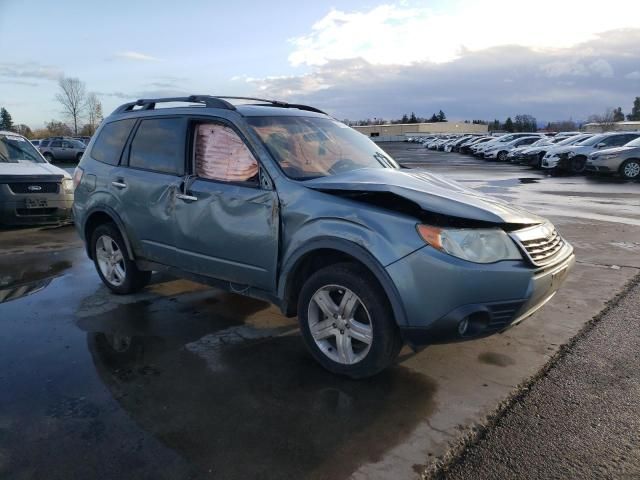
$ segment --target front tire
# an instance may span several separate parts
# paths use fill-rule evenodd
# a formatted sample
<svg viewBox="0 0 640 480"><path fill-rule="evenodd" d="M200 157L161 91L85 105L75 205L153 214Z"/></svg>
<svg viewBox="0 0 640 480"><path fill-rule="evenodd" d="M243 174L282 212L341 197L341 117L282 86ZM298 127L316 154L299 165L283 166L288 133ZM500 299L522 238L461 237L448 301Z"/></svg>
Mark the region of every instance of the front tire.
<svg viewBox="0 0 640 480"><path fill-rule="evenodd" d="M497 156L497 160L501 162L505 162L507 159L507 155L509 154L505 151L500 151Z"/></svg>
<svg viewBox="0 0 640 480"><path fill-rule="evenodd" d="M364 378L374 375L392 364L398 355L402 346L402 340L389 303L384 292L370 273L362 267L353 263L342 263L329 266L317 271L306 280L299 295L298 310L298 317L303 338L310 353L324 368L334 373L356 378Z"/></svg>
<svg viewBox="0 0 640 480"><path fill-rule="evenodd" d="M576 174L583 173L586 167L586 158L583 156L576 156L571 159L570 164L570 169L572 173Z"/></svg>
<svg viewBox="0 0 640 480"><path fill-rule="evenodd" d="M137 292L149 283L152 272L139 270L134 262L128 256L123 238L118 228L112 223L104 223L95 229L91 237L91 251L96 269L103 283L112 291L117 294L127 294Z"/></svg>
<svg viewBox="0 0 640 480"><path fill-rule="evenodd" d="M621 165L620 169L620 173L622 177L629 180L636 179L640 179L640 160L631 159L626 161Z"/></svg>

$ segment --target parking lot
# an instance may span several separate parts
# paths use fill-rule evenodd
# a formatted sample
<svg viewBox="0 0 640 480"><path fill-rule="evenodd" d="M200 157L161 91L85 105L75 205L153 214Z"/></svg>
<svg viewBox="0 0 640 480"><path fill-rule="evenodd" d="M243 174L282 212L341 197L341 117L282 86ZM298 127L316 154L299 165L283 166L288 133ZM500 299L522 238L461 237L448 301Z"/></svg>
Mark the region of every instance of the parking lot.
<svg viewBox="0 0 640 480"><path fill-rule="evenodd" d="M538 371L640 272L640 183L585 176L548 176L526 167L431 151L412 143L391 143L381 145L401 163L442 175L550 218L575 248L578 261L565 286L540 312L507 333L472 342L429 347L416 353L405 347L396 366L367 381L347 380L323 371L306 353L294 319L285 318L271 305L159 274L143 292L130 296L114 296L103 286L72 227L5 230L0 232L0 347L0 477L5 478L362 478L418 478L488 417L526 381Z"/></svg>

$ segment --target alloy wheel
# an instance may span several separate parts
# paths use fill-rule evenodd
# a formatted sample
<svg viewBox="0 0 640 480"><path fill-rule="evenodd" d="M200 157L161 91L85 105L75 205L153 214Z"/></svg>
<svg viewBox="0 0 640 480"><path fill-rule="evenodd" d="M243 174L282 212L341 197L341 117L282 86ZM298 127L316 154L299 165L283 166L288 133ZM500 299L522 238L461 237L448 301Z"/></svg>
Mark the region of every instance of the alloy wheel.
<svg viewBox="0 0 640 480"><path fill-rule="evenodd" d="M126 278L126 267L123 255L122 250L112 237L106 235L102 235L97 239L95 252L98 265L103 276L111 285L118 286L122 285Z"/></svg>
<svg viewBox="0 0 640 480"><path fill-rule="evenodd" d="M639 176L640 176L640 163L633 161L625 164L623 168L623 175L627 178L635 178Z"/></svg>
<svg viewBox="0 0 640 480"><path fill-rule="evenodd" d="M308 317L310 333L319 349L330 359L335 362L346 365L351 365L357 363L366 357L373 341L373 326L370 315L362 301L354 292L347 288L337 285L327 285L317 290L312 297L308 309Z"/></svg>

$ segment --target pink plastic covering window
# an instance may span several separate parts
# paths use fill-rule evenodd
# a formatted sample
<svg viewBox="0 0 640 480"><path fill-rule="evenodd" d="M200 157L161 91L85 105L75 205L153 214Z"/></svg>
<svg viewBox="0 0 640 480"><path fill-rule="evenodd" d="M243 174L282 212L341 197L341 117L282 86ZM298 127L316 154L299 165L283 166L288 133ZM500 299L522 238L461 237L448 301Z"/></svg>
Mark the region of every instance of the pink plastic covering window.
<svg viewBox="0 0 640 480"><path fill-rule="evenodd" d="M258 174L258 164L250 151L239 136L230 128L222 125L214 124L203 124L198 126L196 134L196 143L195 156L197 173L199 177L222 181L237 182L248 181Z"/></svg>

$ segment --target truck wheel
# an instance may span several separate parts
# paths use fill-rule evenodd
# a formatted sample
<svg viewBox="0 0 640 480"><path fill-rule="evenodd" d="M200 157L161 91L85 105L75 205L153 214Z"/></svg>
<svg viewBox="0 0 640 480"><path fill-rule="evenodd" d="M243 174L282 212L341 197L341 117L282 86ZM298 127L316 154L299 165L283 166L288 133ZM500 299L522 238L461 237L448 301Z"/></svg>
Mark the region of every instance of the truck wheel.
<svg viewBox="0 0 640 480"><path fill-rule="evenodd" d="M640 178L640 160L631 159L624 162L620 168L620 173L623 178L628 179L636 179Z"/></svg>
<svg viewBox="0 0 640 480"><path fill-rule="evenodd" d="M368 271L354 263L341 263L326 267L316 272L306 280L299 295L298 314L302 336L309 351L319 364L331 372L355 378L362 378L372 376L392 364L402 347L402 340L386 295Z"/></svg>
<svg viewBox="0 0 640 480"><path fill-rule="evenodd" d="M127 255L125 244L118 228L112 223L105 223L97 227L94 231L91 238L91 251L96 269L103 283L113 292L119 294L129 294L140 290L150 282L151 272L139 270L134 262Z"/></svg>

